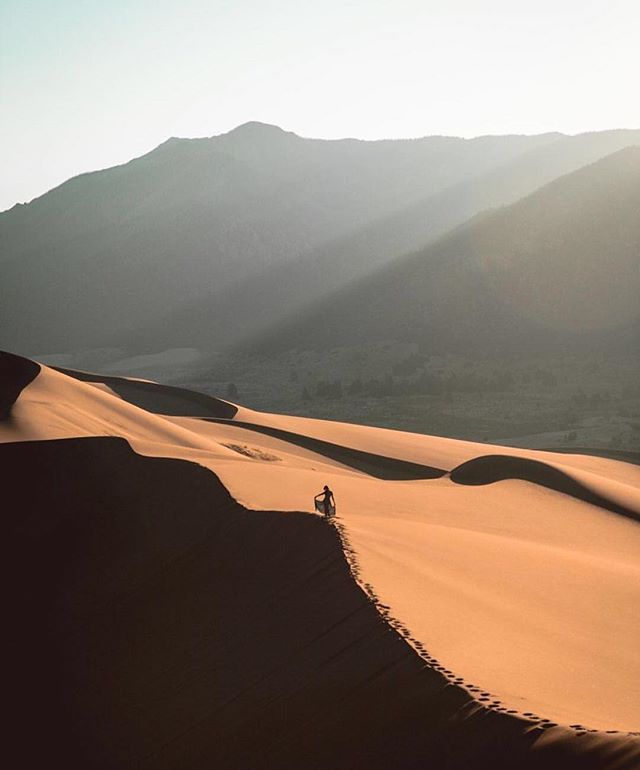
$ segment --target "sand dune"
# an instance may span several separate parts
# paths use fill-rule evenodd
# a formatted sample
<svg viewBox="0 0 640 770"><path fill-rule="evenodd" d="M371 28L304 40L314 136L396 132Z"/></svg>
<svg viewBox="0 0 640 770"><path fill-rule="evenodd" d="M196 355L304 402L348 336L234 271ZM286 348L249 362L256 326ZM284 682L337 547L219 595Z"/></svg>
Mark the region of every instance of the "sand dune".
<svg viewBox="0 0 640 770"><path fill-rule="evenodd" d="M410 480L415 479L438 478L444 475L445 471L441 469L397 458L381 455L326 441L303 434L296 433L269 426L235 420L232 424L259 434L265 434L294 445L306 448L321 455L325 458L330 458L375 477L388 480Z"/></svg>
<svg viewBox="0 0 640 770"><path fill-rule="evenodd" d="M178 414L186 416L233 418L237 411L235 405L217 398L174 386L162 385L150 381L137 378L128 378L94 374L56 367L57 371L83 381L107 386L116 394L125 400L156 414L171 415Z"/></svg>
<svg viewBox="0 0 640 770"><path fill-rule="evenodd" d="M579 483L569 475L551 465L533 459L503 455L485 455L466 462L451 471L450 477L455 483L475 486L491 484L499 481L520 479L575 498L612 512L640 520L640 512L632 508L627 508Z"/></svg>
<svg viewBox="0 0 640 770"><path fill-rule="evenodd" d="M409 464L408 478L421 478L420 473L427 473L428 477L441 475L441 468L449 471L469 460L487 454L489 448L486 444L386 429L307 418L258 412L213 397L179 388L149 383L142 380L65 370L60 371L98 387L102 383L117 390L122 397L155 413L166 414L166 405L170 397L174 416L189 416L196 403L201 405L199 416L213 419L235 417L226 425L239 427L241 423L256 431L275 436L281 431L289 434L285 440L289 443L296 441L310 446L313 441L317 450L323 444L372 455ZM579 454L529 450L503 446L504 453L516 457L535 458L567 470L599 475L605 482L613 480L625 483L631 473L635 487L640 481L640 470L635 475L622 456L621 462L587 454ZM213 437L217 429L209 431L204 424L191 422L192 429ZM144 404L133 393L146 387ZM421 466L414 470L417 475L410 476L410 464ZM215 414L205 414L207 409Z"/></svg>
<svg viewBox="0 0 640 770"><path fill-rule="evenodd" d="M14 392L10 419L0 423L0 451L13 504L7 508L8 550L15 573L17 626L31 632L22 654L33 662L22 696L25 708L40 695L40 711L57 715L45 731L52 746L71 757L70 766L121 767L514 767L636 768L640 762L639 709L640 580L640 468L599 457L521 450L257 412L149 383L59 372L1 357L4 401ZM332 524L311 513L311 498L326 482L335 492L340 517ZM209 420L189 416L197 408L226 411ZM36 371L29 385L23 373Z"/></svg>

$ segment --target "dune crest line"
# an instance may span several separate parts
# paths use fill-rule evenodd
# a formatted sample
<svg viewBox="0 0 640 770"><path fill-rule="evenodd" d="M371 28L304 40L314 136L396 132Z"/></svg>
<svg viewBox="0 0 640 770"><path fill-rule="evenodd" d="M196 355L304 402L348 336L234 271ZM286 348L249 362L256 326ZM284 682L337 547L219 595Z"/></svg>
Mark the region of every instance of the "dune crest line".
<svg viewBox="0 0 640 770"><path fill-rule="evenodd" d="M615 502L580 483L559 469L537 460L507 455L494 454L481 456L468 461L453 469L449 475L453 482L463 485L480 486L504 480L515 479L527 481L567 495L607 510L640 521L640 512Z"/></svg>
<svg viewBox="0 0 640 770"><path fill-rule="evenodd" d="M208 421L243 428L279 439L322 455L379 479L386 480L416 480L440 478L446 474L445 470L400 459L377 454L330 442L274 427L238 420L228 420L221 418L202 418Z"/></svg>
<svg viewBox="0 0 640 770"><path fill-rule="evenodd" d="M98 374L53 366L51 368L61 373L84 382L105 384L124 400L151 412L162 415L176 415L198 417L222 417L232 419L238 411L236 406L221 399L188 389L134 378Z"/></svg>

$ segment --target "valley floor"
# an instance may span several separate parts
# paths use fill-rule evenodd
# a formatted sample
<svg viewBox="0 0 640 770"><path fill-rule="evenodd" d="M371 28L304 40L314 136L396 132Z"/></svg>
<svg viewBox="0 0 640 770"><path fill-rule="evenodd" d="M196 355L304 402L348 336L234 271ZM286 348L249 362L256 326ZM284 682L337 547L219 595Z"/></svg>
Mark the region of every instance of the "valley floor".
<svg viewBox="0 0 640 770"><path fill-rule="evenodd" d="M129 373L233 399L255 409L389 428L441 436L535 448L596 448L640 452L640 366L634 358L559 357L523 361L475 359L452 356L421 356L415 345L385 345L362 349L338 349L324 353L308 351L290 353L270 358L253 356L200 354L196 351L169 354L168 364L154 357L136 369L129 358L106 365L115 373ZM174 358L190 359L176 366Z"/></svg>

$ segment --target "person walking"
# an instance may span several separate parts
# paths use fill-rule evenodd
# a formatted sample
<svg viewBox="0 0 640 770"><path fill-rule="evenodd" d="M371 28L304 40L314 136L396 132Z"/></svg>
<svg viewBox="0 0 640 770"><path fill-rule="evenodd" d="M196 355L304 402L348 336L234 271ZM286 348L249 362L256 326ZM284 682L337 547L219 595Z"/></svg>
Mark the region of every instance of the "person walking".
<svg viewBox="0 0 640 770"><path fill-rule="evenodd" d="M317 494L314 499L316 505L316 509L322 512L327 516L335 515L335 508L336 510L335 499L333 493L327 485L325 485L322 492Z"/></svg>

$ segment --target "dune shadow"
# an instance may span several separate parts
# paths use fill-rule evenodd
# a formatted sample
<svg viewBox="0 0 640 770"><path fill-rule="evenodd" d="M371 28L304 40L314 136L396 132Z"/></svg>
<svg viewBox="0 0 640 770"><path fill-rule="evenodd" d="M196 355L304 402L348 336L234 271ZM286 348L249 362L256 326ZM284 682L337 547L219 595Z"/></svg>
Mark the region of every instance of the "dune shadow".
<svg viewBox="0 0 640 770"><path fill-rule="evenodd" d="M184 388L140 380L85 372L59 367L50 367L61 373L84 382L105 384L125 401L153 413L166 416L207 417L232 419L238 411L236 406L218 398Z"/></svg>
<svg viewBox="0 0 640 770"><path fill-rule="evenodd" d="M352 448L278 428L243 421L205 418L209 421L245 429L272 437L316 453L371 476L384 480L413 480L441 478L447 471L433 467Z"/></svg>
<svg viewBox="0 0 640 770"><path fill-rule="evenodd" d="M503 480L515 479L527 481L570 496L617 514L623 515L636 520L640 520L640 513L632 509L615 502L582 484L566 473L552 466L538 460L506 455L486 455L469 460L450 471L450 479L458 484L476 486L491 484Z"/></svg>
<svg viewBox="0 0 640 770"><path fill-rule="evenodd" d="M0 420L5 420L9 418L13 406L19 397L23 389L33 381L41 371L40 365L35 362L20 356L0 350Z"/></svg>

